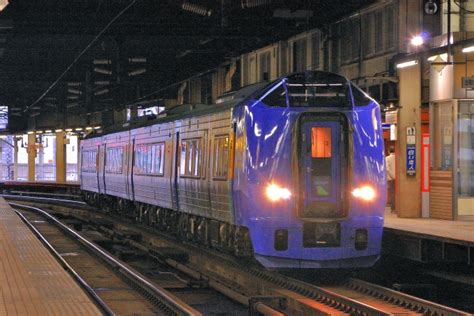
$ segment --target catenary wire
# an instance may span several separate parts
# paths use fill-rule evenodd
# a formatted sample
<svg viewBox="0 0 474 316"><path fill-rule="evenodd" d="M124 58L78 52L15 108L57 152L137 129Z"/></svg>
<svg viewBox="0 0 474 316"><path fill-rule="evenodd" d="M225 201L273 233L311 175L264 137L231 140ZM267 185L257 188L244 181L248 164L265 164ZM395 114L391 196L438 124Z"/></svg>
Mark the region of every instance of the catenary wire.
<svg viewBox="0 0 474 316"><path fill-rule="evenodd" d="M43 94L39 97L31 104L24 109L23 112L27 112L31 107L35 105L43 99L57 84L67 73L76 63L88 50L109 28L112 24L137 2L137 0L134 0L130 3L113 18L89 43L76 57L73 61L57 79L47 88Z"/></svg>

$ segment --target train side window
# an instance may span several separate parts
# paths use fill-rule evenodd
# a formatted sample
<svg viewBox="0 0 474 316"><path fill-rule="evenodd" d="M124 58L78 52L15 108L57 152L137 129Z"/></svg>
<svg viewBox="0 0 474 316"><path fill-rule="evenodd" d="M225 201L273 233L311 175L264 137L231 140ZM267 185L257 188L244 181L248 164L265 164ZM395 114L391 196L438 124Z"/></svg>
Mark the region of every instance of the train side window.
<svg viewBox="0 0 474 316"><path fill-rule="evenodd" d="M97 158L97 151L93 150L89 150L87 151L83 151L82 156L82 168L81 168L83 172L96 172L96 167L97 161L96 156Z"/></svg>
<svg viewBox="0 0 474 316"><path fill-rule="evenodd" d="M227 179L228 168L229 152L229 135L219 135L214 137L214 149L213 147L214 157L212 169L213 179L223 180Z"/></svg>
<svg viewBox="0 0 474 316"><path fill-rule="evenodd" d="M123 170L123 147L113 147L111 148L107 148L106 155L105 172L108 173L114 173L121 174Z"/></svg>
<svg viewBox="0 0 474 316"><path fill-rule="evenodd" d="M275 86L270 89L264 94L260 100L265 104L268 106L275 107L287 107L286 91L285 90L283 83L279 83L281 84Z"/></svg>
<svg viewBox="0 0 474 316"><path fill-rule="evenodd" d="M202 161L202 157L201 138L195 138L193 139L185 139L181 141L180 162L180 176L187 177L200 177L201 167Z"/></svg>
<svg viewBox="0 0 474 316"><path fill-rule="evenodd" d="M153 175L164 175L164 143L156 143L154 144L140 144L136 146L135 153L135 160L134 171L136 174Z"/></svg>

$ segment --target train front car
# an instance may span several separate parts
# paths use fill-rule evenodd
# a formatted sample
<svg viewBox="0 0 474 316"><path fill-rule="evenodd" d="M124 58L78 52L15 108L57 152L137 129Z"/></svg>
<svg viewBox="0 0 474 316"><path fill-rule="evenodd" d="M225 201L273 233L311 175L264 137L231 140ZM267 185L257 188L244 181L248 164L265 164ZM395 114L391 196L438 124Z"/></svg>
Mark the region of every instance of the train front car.
<svg viewBox="0 0 474 316"><path fill-rule="evenodd" d="M324 72L304 72L281 78L271 84L262 91L239 106L235 107L233 115L236 128L233 193L235 224L248 227L256 259L263 265L270 268L337 268L368 267L375 263L380 254L386 186L383 143L379 105L346 79L338 75Z"/></svg>

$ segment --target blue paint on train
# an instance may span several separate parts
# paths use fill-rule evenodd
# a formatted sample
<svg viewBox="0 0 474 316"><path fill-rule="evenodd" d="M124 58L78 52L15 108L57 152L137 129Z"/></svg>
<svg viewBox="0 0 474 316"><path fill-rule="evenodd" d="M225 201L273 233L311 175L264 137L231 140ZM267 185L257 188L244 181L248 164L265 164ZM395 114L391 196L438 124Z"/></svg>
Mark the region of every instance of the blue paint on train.
<svg viewBox="0 0 474 316"><path fill-rule="evenodd" d="M385 200L385 178L382 135L379 105L367 98L365 105L349 102L343 107L333 107L292 107L287 97L287 106L276 106L262 102L264 98L260 93L260 99L251 99L234 109L233 116L237 124L236 138L246 138L246 147L237 159L242 159L242 168L236 169L233 187L234 208L237 225L249 227L256 258L265 265L273 267L336 267L367 266L375 262L380 252ZM302 135L306 135L306 140L311 137L311 128L331 129L330 143L332 141L330 170L323 170L320 177L305 176L306 169L311 170L313 158L299 147ZM312 225L327 225L332 234L340 234L338 244L331 246L331 241L324 238L305 247L303 239L310 238L303 233L305 224L311 229ZM290 199L272 202L265 198L265 190L272 182L293 192ZM315 203L325 203L334 207L335 216L301 216L301 208L311 207ZM353 197L349 191L368 184L376 190L376 197L369 202ZM276 230L288 230L288 246L283 250L275 250ZM356 229L367 230L367 247L361 250L355 249ZM314 114L314 119L302 124L298 121L307 113ZM267 90L271 91L276 86L290 84L286 77ZM346 160L339 159L341 146L346 146ZM322 193L320 197L314 197L314 186L319 186ZM348 205L344 213L339 212L344 204ZM340 141L341 135L345 135L344 145ZM324 117L334 113L334 119ZM340 122L345 117L345 125Z"/></svg>

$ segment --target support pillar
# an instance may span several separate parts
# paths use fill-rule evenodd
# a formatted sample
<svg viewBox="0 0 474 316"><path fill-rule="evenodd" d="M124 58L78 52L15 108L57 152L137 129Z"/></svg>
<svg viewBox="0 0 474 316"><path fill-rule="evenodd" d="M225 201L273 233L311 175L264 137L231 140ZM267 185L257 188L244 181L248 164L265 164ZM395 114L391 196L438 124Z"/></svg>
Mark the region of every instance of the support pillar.
<svg viewBox="0 0 474 316"><path fill-rule="evenodd" d="M412 218L421 218L421 152L421 91L421 76L422 60L419 60L418 64L410 67L399 69L400 105L401 107L398 112L398 125L396 149L396 210L399 217ZM413 164L408 163L413 161L413 155L408 159L409 152L415 154L414 158L416 166L412 171Z"/></svg>
<svg viewBox="0 0 474 316"><path fill-rule="evenodd" d="M32 134L28 134L28 145L27 149L28 155L28 181L35 181L35 160L37 155L36 144L36 135L37 134L33 133Z"/></svg>
<svg viewBox="0 0 474 316"><path fill-rule="evenodd" d="M18 153L19 149L18 144L18 140L16 136L13 136L14 142L14 167L13 178L10 180L18 180Z"/></svg>
<svg viewBox="0 0 474 316"><path fill-rule="evenodd" d="M66 182L66 171L67 167L66 162L66 136L64 132L56 132L56 182Z"/></svg>

